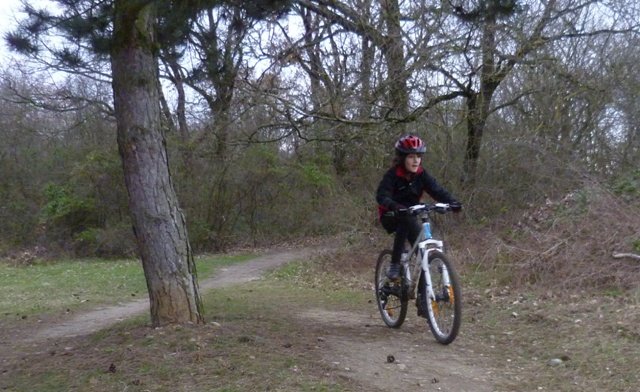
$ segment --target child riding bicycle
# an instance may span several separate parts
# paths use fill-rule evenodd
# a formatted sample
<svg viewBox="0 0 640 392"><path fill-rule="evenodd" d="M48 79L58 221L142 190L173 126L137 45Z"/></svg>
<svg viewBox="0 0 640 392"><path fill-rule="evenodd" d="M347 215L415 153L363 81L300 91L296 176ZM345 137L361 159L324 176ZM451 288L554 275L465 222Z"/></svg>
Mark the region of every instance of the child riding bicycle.
<svg viewBox="0 0 640 392"><path fill-rule="evenodd" d="M416 240L421 230L421 224L416 217L403 213L408 207L418 204L424 192L438 202L448 203L454 212L460 211L462 205L430 175L422 168L422 158L426 150L425 144L419 137L412 135L404 135L395 144L395 156L392 167L385 173L377 189L376 198L379 208L380 221L384 229L389 233L395 232L391 263L387 276L392 280L399 279L401 255L404 250L407 239L412 243Z"/></svg>

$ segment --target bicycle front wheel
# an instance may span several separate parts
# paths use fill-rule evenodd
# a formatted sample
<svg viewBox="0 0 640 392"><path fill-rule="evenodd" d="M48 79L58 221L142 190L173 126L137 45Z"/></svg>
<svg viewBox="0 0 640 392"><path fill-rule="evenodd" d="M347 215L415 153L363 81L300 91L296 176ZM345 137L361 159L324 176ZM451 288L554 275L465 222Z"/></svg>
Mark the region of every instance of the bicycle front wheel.
<svg viewBox="0 0 640 392"><path fill-rule="evenodd" d="M388 327L395 328L399 328L405 320L408 306L408 300L402 294L403 289L402 284L403 279L396 281L389 281L386 275L388 269L391 262L392 252L389 250L384 250L378 257L375 274L375 281L376 299L377 305L383 320Z"/></svg>
<svg viewBox="0 0 640 392"><path fill-rule="evenodd" d="M427 282L424 276L420 279L419 288L422 309L426 310L425 314L431 331L438 342L442 344L449 344L456 338L461 324L462 312L462 299L459 278L452 265L442 252L436 251L432 251L429 255L428 263L432 286L433 290L432 294L428 291Z"/></svg>

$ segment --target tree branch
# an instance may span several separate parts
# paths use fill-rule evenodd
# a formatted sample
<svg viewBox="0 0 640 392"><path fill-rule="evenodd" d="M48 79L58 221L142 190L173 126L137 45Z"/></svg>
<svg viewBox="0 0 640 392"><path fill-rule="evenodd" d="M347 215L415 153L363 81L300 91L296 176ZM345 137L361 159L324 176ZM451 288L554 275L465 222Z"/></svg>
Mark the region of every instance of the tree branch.
<svg viewBox="0 0 640 392"><path fill-rule="evenodd" d="M340 25L348 31L355 33L368 38L375 43L379 47L383 46L386 41L386 37L382 34L374 27L364 22L357 12L348 8L339 2L332 0L317 0L318 5L309 0L297 0L298 4ZM344 15L341 15L328 8L336 9Z"/></svg>
<svg viewBox="0 0 640 392"><path fill-rule="evenodd" d="M640 256L639 254L627 253L613 253L612 256L615 259L629 258L640 261Z"/></svg>

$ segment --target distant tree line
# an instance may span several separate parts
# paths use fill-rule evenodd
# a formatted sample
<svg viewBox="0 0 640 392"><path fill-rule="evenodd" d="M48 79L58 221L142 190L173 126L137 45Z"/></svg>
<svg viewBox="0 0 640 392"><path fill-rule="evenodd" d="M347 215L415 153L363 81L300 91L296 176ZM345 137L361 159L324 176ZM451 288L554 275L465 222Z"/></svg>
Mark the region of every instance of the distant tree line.
<svg viewBox="0 0 640 392"><path fill-rule="evenodd" d="M171 169L194 247L199 250L221 249L238 242L260 243L301 235L345 230L354 219L369 223L373 189L380 173L389 163L393 139L411 131L425 138L429 147L426 166L473 203L475 212L483 214L571 188L577 172L619 178L632 176L640 160L638 52L638 32L633 7L596 1L464 2L435 5L394 0L322 1L300 0L289 5L280 16L261 21L252 17L251 10L224 5L200 9L186 16L188 22L172 27L173 36L161 36L158 57L162 91L158 98L169 148ZM30 6L21 29L6 38L23 53L19 63L5 67L3 81L2 212L3 248L53 241L65 250L80 254L117 255L132 251L126 194L116 149L107 44L112 8L81 1L82 7L66 10L54 35L67 39L64 46L47 46L53 30L37 30L53 16ZM58 70L55 84L37 69Z"/></svg>

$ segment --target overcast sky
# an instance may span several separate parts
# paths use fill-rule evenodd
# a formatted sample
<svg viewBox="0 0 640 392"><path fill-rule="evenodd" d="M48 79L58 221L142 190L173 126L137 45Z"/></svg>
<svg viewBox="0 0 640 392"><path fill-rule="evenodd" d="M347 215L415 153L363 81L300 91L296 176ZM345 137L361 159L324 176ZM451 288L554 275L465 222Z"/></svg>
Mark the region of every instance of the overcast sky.
<svg viewBox="0 0 640 392"><path fill-rule="evenodd" d="M5 33L12 30L15 26L15 19L24 15L19 12L22 7L21 0L0 0L0 40L1 38L0 47L0 64L4 64L8 60L9 53L4 40ZM34 5L39 8L49 3L49 0L28 0L29 3Z"/></svg>
<svg viewBox="0 0 640 392"><path fill-rule="evenodd" d="M0 0L0 37L2 41L0 45L0 61L3 65L7 61L8 51L4 39L5 33L13 29L15 25L15 19L21 6L20 0Z"/></svg>

